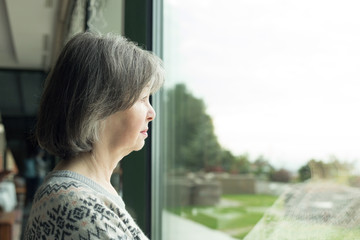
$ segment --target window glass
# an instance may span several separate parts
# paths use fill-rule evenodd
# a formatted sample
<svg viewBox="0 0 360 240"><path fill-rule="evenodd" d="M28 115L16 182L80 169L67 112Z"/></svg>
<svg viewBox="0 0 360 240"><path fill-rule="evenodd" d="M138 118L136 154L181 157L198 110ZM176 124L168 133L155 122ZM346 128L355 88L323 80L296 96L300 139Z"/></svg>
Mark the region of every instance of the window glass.
<svg viewBox="0 0 360 240"><path fill-rule="evenodd" d="M159 127L163 137L163 165L165 176L163 187L165 198L163 209L163 239L320 239L360 239L358 226L360 222L359 160L360 84L360 27L359 2L354 0L337 1L227 0L220 1L210 0L163 0L163 55L167 78L163 94L166 105L159 116L166 122Z"/></svg>

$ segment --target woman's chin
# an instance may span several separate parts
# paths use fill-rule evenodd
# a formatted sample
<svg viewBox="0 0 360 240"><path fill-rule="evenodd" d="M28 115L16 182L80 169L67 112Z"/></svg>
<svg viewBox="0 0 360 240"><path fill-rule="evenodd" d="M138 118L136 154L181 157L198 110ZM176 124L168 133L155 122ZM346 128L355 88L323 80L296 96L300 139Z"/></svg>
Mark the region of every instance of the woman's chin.
<svg viewBox="0 0 360 240"><path fill-rule="evenodd" d="M145 143L145 141L143 141L143 142L136 145L133 149L133 151L139 151L144 147Z"/></svg>

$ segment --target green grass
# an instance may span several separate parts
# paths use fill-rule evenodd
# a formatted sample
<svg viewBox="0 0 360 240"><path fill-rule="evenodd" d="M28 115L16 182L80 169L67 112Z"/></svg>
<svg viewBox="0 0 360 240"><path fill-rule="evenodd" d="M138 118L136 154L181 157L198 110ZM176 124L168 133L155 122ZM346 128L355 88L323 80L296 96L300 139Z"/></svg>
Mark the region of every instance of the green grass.
<svg viewBox="0 0 360 240"><path fill-rule="evenodd" d="M231 236L242 239L262 217L267 208L271 206L277 198L276 196L262 195L224 195L222 199L234 202L236 206L191 206L168 209L173 213L199 223L213 229L215 229L226 232L232 232Z"/></svg>
<svg viewBox="0 0 360 240"><path fill-rule="evenodd" d="M342 226L337 226L325 224L318 224L284 217L281 213L284 210L282 200L278 201L274 204L278 198L276 196L260 195L226 195L221 197L238 205L236 206L193 206L169 209L171 212L204 225L210 228L225 232L237 239L243 239L246 235L250 240L274 239L278 240L289 239L323 239L332 240L355 239L360 239L360 228L349 228ZM257 223L259 223L259 229L248 234ZM273 211L264 212L271 206Z"/></svg>
<svg viewBox="0 0 360 240"><path fill-rule="evenodd" d="M249 206L256 207L261 206L268 207L272 205L278 197L277 196L267 195L255 195L245 194L243 195L223 195L222 197L225 199L237 201L240 203L246 205L244 206Z"/></svg>

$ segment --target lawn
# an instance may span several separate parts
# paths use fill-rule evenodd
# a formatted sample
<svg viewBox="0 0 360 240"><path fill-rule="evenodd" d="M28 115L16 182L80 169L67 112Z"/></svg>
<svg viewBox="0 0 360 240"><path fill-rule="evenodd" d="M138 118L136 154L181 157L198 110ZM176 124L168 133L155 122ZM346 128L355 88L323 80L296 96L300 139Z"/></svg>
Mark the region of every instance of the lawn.
<svg viewBox="0 0 360 240"><path fill-rule="evenodd" d="M262 217L267 208L270 208L277 198L276 196L262 195L224 195L221 202L218 206L204 207L198 207L200 206L176 208L170 210L171 212L204 225L210 228L219 230L227 233L235 238L243 239L254 226Z"/></svg>
<svg viewBox="0 0 360 240"><path fill-rule="evenodd" d="M289 201L287 194L280 197L265 195L226 195L222 196L220 204L216 206L200 207L196 206L190 207L185 207L169 210L176 214L204 225L210 228L225 232L234 238L250 240L280 240L291 239L304 240L315 239L338 240L348 239L351 240L360 239L360 229L359 225L360 219L356 214L357 208L350 208L345 206L359 206L359 200L352 196L356 196L352 189L345 188L341 188L343 191L336 195L334 204L340 204L340 208L336 205L332 208L340 210L332 213L329 209L315 208L314 202L319 201L323 198L325 192L323 183L321 191L307 191L303 188L298 188L301 194L293 195L294 199L300 198L299 203L304 210L304 214L294 211L288 206ZM294 205L294 209L299 209L299 205ZM345 190L349 190L349 194L344 194ZM350 212L351 209L356 212ZM327 218L320 218L324 216Z"/></svg>

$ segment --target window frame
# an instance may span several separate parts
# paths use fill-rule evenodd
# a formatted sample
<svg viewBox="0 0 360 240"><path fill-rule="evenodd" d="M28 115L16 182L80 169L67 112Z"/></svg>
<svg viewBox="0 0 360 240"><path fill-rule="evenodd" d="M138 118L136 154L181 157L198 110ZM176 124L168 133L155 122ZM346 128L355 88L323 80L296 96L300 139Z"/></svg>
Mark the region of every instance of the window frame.
<svg viewBox="0 0 360 240"><path fill-rule="evenodd" d="M151 177L152 135L152 127L150 123L149 130L149 137L146 142L144 148L138 152L134 152L121 161L121 166L123 170L123 198L127 209L132 215L139 226L147 236L151 236L152 233L151 228L152 201L151 200ZM136 42L140 46L147 50L152 50L152 4L152 0L133 0L129 1L125 1L124 18L124 31L125 37L132 41Z"/></svg>

